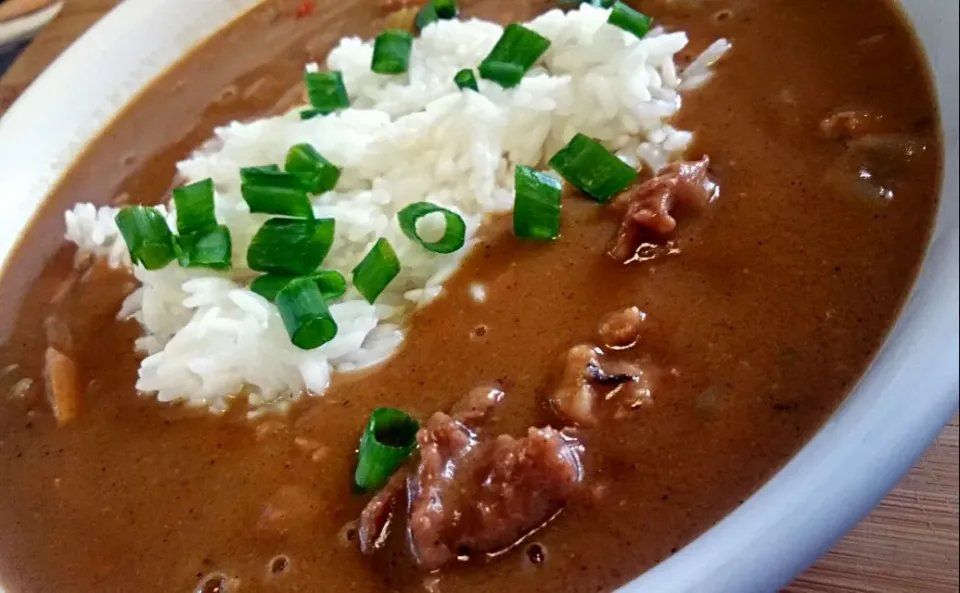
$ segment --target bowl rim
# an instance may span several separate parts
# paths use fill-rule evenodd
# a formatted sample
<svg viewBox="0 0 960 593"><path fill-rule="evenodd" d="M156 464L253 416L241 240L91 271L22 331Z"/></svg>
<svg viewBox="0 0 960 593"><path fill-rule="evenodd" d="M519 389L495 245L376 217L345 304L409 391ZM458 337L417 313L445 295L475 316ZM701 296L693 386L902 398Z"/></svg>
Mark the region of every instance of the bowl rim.
<svg viewBox="0 0 960 593"><path fill-rule="evenodd" d="M925 0L899 0L919 34L937 81L945 156L937 223L909 298L877 355L846 400L809 442L741 506L674 555L619 589L624 593L657 592L725 593L776 590L801 571L874 506L930 445L957 408L960 348L958 309L960 265L958 209L958 128L957 113L958 49L950 36L958 28L958 3L923 6ZM143 87L201 41L261 0L225 0L199 3L192 0L125 0L80 38L34 81L0 121L0 195L5 196L0 224L0 262L3 266L42 202L82 150ZM68 104L60 99L64 88L80 89ZM86 78L95 70L103 84L91 85ZM124 52L109 52L109 47L125 47Z"/></svg>

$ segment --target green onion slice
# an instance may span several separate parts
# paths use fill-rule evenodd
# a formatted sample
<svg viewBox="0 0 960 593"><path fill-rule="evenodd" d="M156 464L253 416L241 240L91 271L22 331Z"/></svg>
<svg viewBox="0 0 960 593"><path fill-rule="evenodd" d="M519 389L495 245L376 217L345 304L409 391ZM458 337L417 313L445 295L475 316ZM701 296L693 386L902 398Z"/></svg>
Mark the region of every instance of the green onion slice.
<svg viewBox="0 0 960 593"><path fill-rule="evenodd" d="M258 271L291 276L303 276L313 273L319 266L329 251L334 239L335 223L334 219L303 219L273 218L265 222L253 237L247 252L247 261L249 268Z"/></svg>
<svg viewBox="0 0 960 593"><path fill-rule="evenodd" d="M285 170L299 178L301 182L311 194L320 194L333 189L340 178L341 170L325 158L309 143L301 143L290 148L287 154L285 164Z"/></svg>
<svg viewBox="0 0 960 593"><path fill-rule="evenodd" d="M611 11L608 17L608 23L632 34L638 38L643 38L649 31L653 22L652 18L639 12L619 1L615 1L612 5Z"/></svg>
<svg viewBox="0 0 960 593"><path fill-rule="evenodd" d="M155 270L163 268L175 258L176 254L173 235L163 215L152 207L141 206L125 207L116 214L115 220L119 230L128 248L132 262L141 265L148 270Z"/></svg>
<svg viewBox="0 0 960 593"><path fill-rule="evenodd" d="M240 192L252 213L264 213L291 216L301 218L313 218L313 211L308 196L309 186L315 185L315 181L302 178L295 174L281 171L277 165L266 165L267 166L241 168L240 174L242 183Z"/></svg>
<svg viewBox="0 0 960 593"><path fill-rule="evenodd" d="M414 22L417 31L421 31L426 27L431 24L438 21L439 17L434 6L433 2L427 2L417 13L415 17Z"/></svg>
<svg viewBox="0 0 960 593"><path fill-rule="evenodd" d="M217 226L214 208L214 184L210 178L173 190L173 197L176 207L178 233L182 235L206 230Z"/></svg>
<svg viewBox="0 0 960 593"><path fill-rule="evenodd" d="M441 19L447 20L456 18L458 14L458 8L456 0L433 0L432 3L437 16Z"/></svg>
<svg viewBox="0 0 960 593"><path fill-rule="evenodd" d="M394 250L386 239L380 238L352 272L353 284L371 305L392 280L400 273L400 263Z"/></svg>
<svg viewBox="0 0 960 593"><path fill-rule="evenodd" d="M602 8L610 8L616 0L556 0L556 4L565 9L575 9L584 4L588 4Z"/></svg>
<svg viewBox="0 0 960 593"><path fill-rule="evenodd" d="M358 462L354 477L355 486L362 491L369 491L381 489L393 474L417 448L416 436L419 429L418 421L403 411L389 408L379 408L374 410L361 437L358 449Z"/></svg>
<svg viewBox="0 0 960 593"><path fill-rule="evenodd" d="M312 108L307 108L309 109L304 109L299 112L299 116L301 120L309 120L325 114L320 111Z"/></svg>
<svg viewBox="0 0 960 593"><path fill-rule="evenodd" d="M218 270L230 270L232 249L230 230L224 224L213 228L186 234L182 234L176 239L178 250L178 261L182 267L191 268L208 268Z"/></svg>
<svg viewBox="0 0 960 593"><path fill-rule="evenodd" d="M260 185L251 185L245 184L240 187L244 201L248 204L251 213L260 213L273 214L301 218L313 218L313 211L306 190L298 188L294 188ZM297 179L298 184L303 182Z"/></svg>
<svg viewBox="0 0 960 593"><path fill-rule="evenodd" d="M379 74L402 74L408 70L413 38L412 34L406 31L393 29L384 31L375 38L371 67L372 71Z"/></svg>
<svg viewBox="0 0 960 593"><path fill-rule="evenodd" d="M454 77L454 81L459 89L469 89L475 91L479 91L476 77L471 69L463 69L458 71Z"/></svg>
<svg viewBox="0 0 960 593"><path fill-rule="evenodd" d="M328 72L305 72L304 77L310 102L317 115L324 115L349 107L349 99L343 81L341 73L336 71Z"/></svg>
<svg viewBox="0 0 960 593"><path fill-rule="evenodd" d="M447 20L455 18L458 14L458 8L456 0L432 0L424 5L417 13L415 17L414 22L417 31L421 31L427 26L441 19Z"/></svg>
<svg viewBox="0 0 960 593"><path fill-rule="evenodd" d="M529 167L518 165L515 172L515 201L513 213L513 223L515 235L520 238L545 241L555 239L560 235L561 203L562 190L560 182L549 175L538 172Z"/></svg>
<svg viewBox="0 0 960 593"><path fill-rule="evenodd" d="M272 185L275 177L282 177L283 173L278 165L274 164L240 168L241 183L248 183L264 185Z"/></svg>
<svg viewBox="0 0 960 593"><path fill-rule="evenodd" d="M310 278L298 278L291 281L278 292L275 302L292 343L300 349L308 350L316 348L330 341L336 336L338 328L316 283Z"/></svg>
<svg viewBox="0 0 960 593"><path fill-rule="evenodd" d="M302 277L312 279L317 285L325 300L334 300L344 295L346 291L346 280L340 272L333 270L317 270L319 271ZM253 280L250 285L250 289L254 292L273 302L278 294L283 288L298 277L284 275L270 274L265 274Z"/></svg>
<svg viewBox="0 0 960 593"><path fill-rule="evenodd" d="M465 240L466 226L461 216L450 210L428 202L418 202L409 205L398 212L397 216L400 228L407 237L416 242L429 251L442 254L451 253L463 247ZM429 242L420 237L417 228L417 221L424 216L437 212L442 213L445 220L445 228L443 236L435 242Z"/></svg>
<svg viewBox="0 0 960 593"><path fill-rule="evenodd" d="M633 183L638 178L638 172L632 167L626 164L596 141L578 132L569 143L552 157L548 164L570 183L600 203L604 203Z"/></svg>
<svg viewBox="0 0 960 593"><path fill-rule="evenodd" d="M486 58L482 61L478 69L481 77L496 82L505 88L516 86L522 79L525 74L547 50L550 45L550 41L537 33L517 23L512 23L506 27L502 35Z"/></svg>

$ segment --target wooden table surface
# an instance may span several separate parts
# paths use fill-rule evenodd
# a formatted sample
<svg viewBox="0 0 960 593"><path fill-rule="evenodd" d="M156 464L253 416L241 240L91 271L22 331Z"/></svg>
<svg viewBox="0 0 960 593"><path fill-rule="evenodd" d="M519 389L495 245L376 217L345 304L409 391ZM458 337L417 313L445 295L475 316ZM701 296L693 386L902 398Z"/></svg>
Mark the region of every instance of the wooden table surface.
<svg viewBox="0 0 960 593"><path fill-rule="evenodd" d="M877 508L826 555L787 589L788 593L957 593L960 586L958 540L958 491L960 457L958 446L958 420L956 416L913 470ZM0 115L4 112L36 75L86 29L120 0L66 0L66 5L60 16L46 28L0 81Z"/></svg>

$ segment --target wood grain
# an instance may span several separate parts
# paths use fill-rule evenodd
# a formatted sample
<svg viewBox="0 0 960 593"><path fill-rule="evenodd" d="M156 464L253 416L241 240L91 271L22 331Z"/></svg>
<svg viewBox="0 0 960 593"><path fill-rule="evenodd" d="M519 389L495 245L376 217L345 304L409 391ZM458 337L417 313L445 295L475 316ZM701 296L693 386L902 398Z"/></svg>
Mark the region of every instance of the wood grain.
<svg viewBox="0 0 960 593"><path fill-rule="evenodd" d="M913 470L873 512L809 570L788 587L785 593L956 593L960 585L958 541L960 494L960 448L958 444L958 420L956 416ZM63 12L33 43L0 81L0 115L4 112L33 79L75 39L120 0L68 0Z"/></svg>

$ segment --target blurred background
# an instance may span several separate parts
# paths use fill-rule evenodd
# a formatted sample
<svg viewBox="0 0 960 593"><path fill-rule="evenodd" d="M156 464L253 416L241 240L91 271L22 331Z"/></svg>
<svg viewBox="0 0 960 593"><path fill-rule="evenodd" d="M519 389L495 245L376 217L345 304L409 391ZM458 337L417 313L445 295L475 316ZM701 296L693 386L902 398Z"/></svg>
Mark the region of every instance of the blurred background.
<svg viewBox="0 0 960 593"><path fill-rule="evenodd" d="M63 7L64 0L0 0L0 77L4 74L17 56L30 42L42 28L57 16Z"/></svg>

